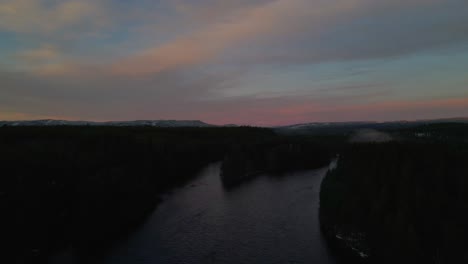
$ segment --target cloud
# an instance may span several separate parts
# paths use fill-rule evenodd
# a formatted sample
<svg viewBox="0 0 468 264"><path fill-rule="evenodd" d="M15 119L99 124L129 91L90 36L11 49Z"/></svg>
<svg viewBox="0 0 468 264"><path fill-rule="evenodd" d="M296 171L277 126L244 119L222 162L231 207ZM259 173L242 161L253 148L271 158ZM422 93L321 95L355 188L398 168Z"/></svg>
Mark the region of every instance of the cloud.
<svg viewBox="0 0 468 264"><path fill-rule="evenodd" d="M27 63L34 62L32 63L37 62L52 61L58 59L61 55L61 53L58 48L52 45L43 45L38 48L35 49L22 51L17 54L17 57L22 60L26 61Z"/></svg>
<svg viewBox="0 0 468 264"><path fill-rule="evenodd" d="M103 11L102 7L96 1L80 0L52 1L38 0L3 0L0 4L0 29L8 31L23 33L49 33L73 27L92 24L99 24Z"/></svg>
<svg viewBox="0 0 468 264"><path fill-rule="evenodd" d="M24 71L35 75L42 76L55 77L85 75L82 77L87 78L95 74L103 73L102 68L89 64L81 64L74 58L65 53L59 48L50 44L43 44L37 48L19 51L15 56L18 59L17 64L18 68Z"/></svg>
<svg viewBox="0 0 468 264"><path fill-rule="evenodd" d="M126 42L138 43L140 38L148 43L158 43L135 51L119 53L109 65L102 65L99 72L127 76L140 76L211 63L226 63L248 65L283 64L310 64L333 61L376 59L402 55L464 42L468 43L468 2L460 0L410 0L406 1L342 0L290 0L222 1L206 0L195 3L184 1L175 1L171 6L173 15L154 14L158 10L153 6L149 6L146 11L134 6L128 7L128 12L121 16L122 8L112 7L108 1L89 1L67 0L48 7L43 0L10 0L0 5L0 28L9 29L21 32L43 32L66 31L67 36L80 28L85 31L97 28L105 22L113 27L106 29L110 32L120 30L118 20L136 23L135 28L145 28L142 32L134 31ZM80 69L97 67L96 58L92 57L87 61L70 59L65 63L44 66L43 72L50 74L68 74ZM171 28L170 37L164 41L164 27ZM108 43L110 49L119 43ZM88 53L95 48L90 44ZM58 69L65 66L64 72ZM157 31L148 31L150 27Z"/></svg>
<svg viewBox="0 0 468 264"><path fill-rule="evenodd" d="M412 120L426 118L438 118L468 115L468 97L426 100L422 99L410 101L392 101L375 103L369 102L348 102L342 106L333 97L326 100L315 100L312 98L305 98L291 97L289 98L265 99L259 100L245 99L240 101L234 100L228 104L225 111L230 114L213 114L212 119L222 121L233 120L232 122L248 123L252 124L269 125L291 124L296 123L315 121L329 122L330 120L337 121L400 120Z"/></svg>
<svg viewBox="0 0 468 264"><path fill-rule="evenodd" d="M9 45L13 46L21 42L10 55L17 63L8 63L10 72L0 71L0 105L5 116L21 113L32 116L54 116L56 112L71 117L78 116L84 119L191 118L217 123L270 124L303 122L309 120L322 120L388 119L415 116L467 113L465 101L423 99L412 101L402 101L397 98L413 96L423 86L411 86L424 78L420 76L423 69L413 71L413 67L424 66L435 68L420 62L404 66L408 68L407 79L394 77L389 73L364 71L350 79L341 66L350 65L359 60L372 60L371 71L384 71L387 58L460 45L468 43L468 2L464 0L260 0L134 1L22 0L0 0L0 32L8 32L16 38ZM437 94L454 95L455 84L444 86L446 90ZM388 87L388 79L410 91L406 92ZM437 85L449 83L441 77L439 84L431 82L427 89L438 89ZM307 78L318 70L333 75ZM277 82L270 76L280 72L282 82ZM409 84L408 77L415 72L414 81ZM302 75L291 74L295 71L304 71ZM450 61L451 65L465 65ZM239 94L248 95L243 97L232 97ZM88 36L92 31L100 34ZM320 70L318 64L326 65ZM292 66L311 66L286 68ZM12 73L13 68L20 71Z"/></svg>
<svg viewBox="0 0 468 264"><path fill-rule="evenodd" d="M172 41L156 47L148 49L136 55L113 65L113 71L118 74L125 74L134 75L149 74L200 63L216 58L220 53L249 41L268 36L280 35L287 32L290 28L289 21L296 21L301 18L307 17L311 27L319 28L318 23L330 16L334 16L354 6L355 1L344 1L339 5L326 5L313 9L309 1L301 0L278 0L268 2L262 5L241 9L236 9L232 14L228 14L221 22L217 22L208 26Z"/></svg>
<svg viewBox="0 0 468 264"><path fill-rule="evenodd" d="M51 76L43 74L33 74L22 72L0 72L0 79L2 84L0 90L0 111L29 113L34 115L53 116L59 113L64 116L77 117L94 120L123 119L137 119L141 116L148 118L175 118L174 113L186 111L183 106L198 104L203 105L203 100L210 96L212 91L227 84L230 78L236 78L232 75L219 75L199 72L192 69L190 72L178 71L163 73L150 77L137 79L94 75L81 76L72 74Z"/></svg>
<svg viewBox="0 0 468 264"><path fill-rule="evenodd" d="M249 64L282 63L280 64L317 63L325 61L382 58L401 55L450 44L468 41L468 4L458 0L443 1L439 0L382 1L360 0L309 1L305 0L273 0L232 6L221 0L215 7L206 9L182 7L183 13L196 17L207 17L206 12L218 15L203 27L185 34L175 39L140 52L112 65L112 70L115 74L130 75L139 75L152 74L167 70L199 64L208 63L228 54L237 54L231 50L243 49L241 56L233 57L227 56L227 60L245 62Z"/></svg>
<svg viewBox="0 0 468 264"><path fill-rule="evenodd" d="M21 120L36 120L45 119L66 120L76 120L78 119L68 116L46 115L37 115L32 113L14 112L6 111L2 111L2 109L0 109L0 120L12 121Z"/></svg>
<svg viewBox="0 0 468 264"><path fill-rule="evenodd" d="M468 2L459 0L407 1L355 1L355 5L344 12L333 14L328 14L325 20L318 29L303 26L313 24L306 18L302 20L299 26L291 27L288 33L278 37L273 41L258 48L247 50L240 56L230 62L244 65L294 65L315 64L331 62L343 62L355 60L374 60L385 59L421 53L434 50L440 50L456 48L460 46L468 46Z"/></svg>
<svg viewBox="0 0 468 264"><path fill-rule="evenodd" d="M160 73L156 76L141 78L105 78L101 77L85 78L65 76L52 78L22 73L0 73L2 84L0 91L0 118L5 119L34 119L40 117L51 117L60 115L61 119L118 120L143 119L198 119L217 124L230 123L264 125L275 125L317 121L393 120L444 117L468 115L468 96L464 96L435 99L421 97L410 100L390 99L378 96L374 98L365 94L356 94L324 97L304 94L296 95L283 95L275 97L245 96L221 98L212 93L221 87L231 85L227 81L231 78L234 86L240 76L209 74L199 70L195 72L191 71L176 71Z"/></svg>

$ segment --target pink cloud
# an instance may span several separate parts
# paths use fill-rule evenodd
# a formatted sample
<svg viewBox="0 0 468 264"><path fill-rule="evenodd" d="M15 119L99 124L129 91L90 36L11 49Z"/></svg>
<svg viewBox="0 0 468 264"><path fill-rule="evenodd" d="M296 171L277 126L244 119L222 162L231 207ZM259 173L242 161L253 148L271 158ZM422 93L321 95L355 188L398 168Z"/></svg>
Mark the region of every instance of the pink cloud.
<svg viewBox="0 0 468 264"><path fill-rule="evenodd" d="M141 53L118 62L112 66L112 70L115 74L132 75L139 75L150 74L185 66L196 64L211 60L230 48L264 38L279 36L291 30L306 30L319 32L326 29L326 25L341 17L339 16L359 6L367 0L353 0L341 1L337 4L320 4L304 0L274 0L262 5L244 8L236 8L219 21L215 21L207 26L162 45L142 51Z"/></svg>
<svg viewBox="0 0 468 264"><path fill-rule="evenodd" d="M307 31L309 36L320 37L321 33L340 21L346 21L353 17L379 10L393 9L438 3L443 0L411 0L405 1L399 0L383 3L372 0L348 0L326 1L296 0L274 0L257 2L253 4L246 1L233 2L225 1L210 1L201 7L195 7L179 1L175 3L176 16L190 16L195 22L201 25L165 43L142 50L124 59L119 59L109 65L101 65L100 74L110 73L114 75L132 76L147 75L208 62L214 60L220 55L240 46L252 44L256 41L271 40L277 37L282 37L293 32L299 33ZM104 10L103 5L94 4L88 1L83 2L72 0L56 5L52 10L46 10L43 5L30 0L20 0L21 5L11 0L3 9L0 4L0 15L3 10L17 9L24 13L29 20L21 19L17 21L9 18L4 21L4 27L10 27L17 30L34 30L52 31L94 21L96 27L108 20L109 15ZM67 61L66 70L62 70L56 65L44 65L44 69L39 71L54 74L72 73L84 67L75 64L87 65L86 61ZM311 52L302 55L306 57L319 58L327 55ZM26 8L30 2L34 2L33 8ZM2 19L0 19L0 29L2 25ZM178 17L173 21L182 19ZM154 26L160 28L159 24Z"/></svg>
<svg viewBox="0 0 468 264"><path fill-rule="evenodd" d="M445 117L464 115L468 115L468 97L458 98L409 101L404 100L398 101L387 101L376 103L368 103L338 106L334 103L321 102L310 99L292 98L279 98L253 101L255 100L225 102L223 111L207 111L198 116L207 121L218 124L229 123L264 125L282 125L309 122L356 121L385 120L415 119Z"/></svg>

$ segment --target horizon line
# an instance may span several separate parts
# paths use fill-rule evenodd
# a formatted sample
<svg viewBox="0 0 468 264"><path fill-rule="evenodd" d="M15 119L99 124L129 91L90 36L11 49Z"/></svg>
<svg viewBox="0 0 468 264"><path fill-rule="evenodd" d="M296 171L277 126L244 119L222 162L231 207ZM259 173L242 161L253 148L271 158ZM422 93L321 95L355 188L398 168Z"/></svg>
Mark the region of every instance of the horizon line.
<svg viewBox="0 0 468 264"><path fill-rule="evenodd" d="M12 120L0 120L0 123L23 122L51 121L77 122L100 123L110 123L139 122L150 121L154 122L159 121L192 122L201 122L208 125L219 126L235 125L240 126L263 127L281 127L298 125L307 124L318 124L331 123L335 124L344 123L383 123L406 122L413 122L436 121L447 121L457 119L468 120L468 116L455 116L451 117L434 118L412 119L400 119L380 121L376 120L364 120L342 121L308 121L297 123L284 124L278 125L267 125L245 124L228 123L218 124L209 123L199 119L142 119L120 120L94 121L96 120L67 119L54 119L50 118L36 119Z"/></svg>

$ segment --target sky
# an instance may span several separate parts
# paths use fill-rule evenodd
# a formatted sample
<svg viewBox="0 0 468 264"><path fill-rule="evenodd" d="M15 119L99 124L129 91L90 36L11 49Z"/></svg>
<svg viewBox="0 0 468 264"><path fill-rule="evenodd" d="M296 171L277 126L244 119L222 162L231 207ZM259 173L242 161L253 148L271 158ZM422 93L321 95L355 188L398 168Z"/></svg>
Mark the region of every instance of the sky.
<svg viewBox="0 0 468 264"><path fill-rule="evenodd" d="M0 120L60 119L97 121L159 119L201 120L215 124L276 125L313 122L408 120L468 116L468 1L460 0L133 0L0 0Z"/></svg>

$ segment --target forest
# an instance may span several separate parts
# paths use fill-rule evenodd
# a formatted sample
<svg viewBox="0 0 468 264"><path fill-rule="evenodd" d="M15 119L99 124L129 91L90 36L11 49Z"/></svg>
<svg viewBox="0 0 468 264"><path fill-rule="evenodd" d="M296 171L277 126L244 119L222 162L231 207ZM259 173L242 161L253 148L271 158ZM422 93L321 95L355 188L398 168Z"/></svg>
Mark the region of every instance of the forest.
<svg viewBox="0 0 468 264"><path fill-rule="evenodd" d="M125 237L145 221L161 200L162 195L194 178L199 170L213 162L222 161L221 178L225 188L233 188L259 174L278 175L295 170L313 169L325 166L337 155L337 166L329 172L322 183L320 198L320 221L323 234L336 255L342 258L344 263L362 262L381 263L393 263L403 260L433 263L453 263L468 262L464 239L468 236L468 136L468 124L431 124L414 127L383 129L393 140L382 143L351 143L352 132L325 134L287 134L266 128L236 127L177 128L88 126L16 127L8 126L0 127L0 157L2 172L0 179L1 243L9 245L1 251L2 263L46 263L49 257L60 250L72 248L91 258L101 254L115 242Z"/></svg>
<svg viewBox="0 0 468 264"><path fill-rule="evenodd" d="M10 263L44 263L53 252L71 247L84 253L79 255L92 257L101 253L115 241L129 233L144 220L160 201L161 195L193 178L201 168L212 162L226 160L223 169L224 180L232 187L244 174L259 170L279 173L285 170L312 168L328 164L330 153L316 143L301 139L277 134L270 129L245 127L179 128L132 127L76 127L68 126L46 127L5 127L0 127L0 157L2 172L0 180L1 240L9 247L3 247L2 258Z"/></svg>
<svg viewBox="0 0 468 264"><path fill-rule="evenodd" d="M314 169L327 166L331 159L331 152L323 146L305 139L291 138L281 138L283 139L265 140L256 142L252 144L234 145L226 155L222 164L221 173L221 178L225 187L232 187L259 174L266 173L273 175L278 175L295 170L301 170Z"/></svg>
<svg viewBox="0 0 468 264"><path fill-rule="evenodd" d="M320 198L320 217L322 230L333 249L349 263L394 263L403 261L407 263L468 263L468 253L466 249L466 238L468 234L468 165L468 125L454 124L434 124L392 132L396 140L385 143L371 143L349 144L340 154L336 168L330 171L322 183Z"/></svg>

